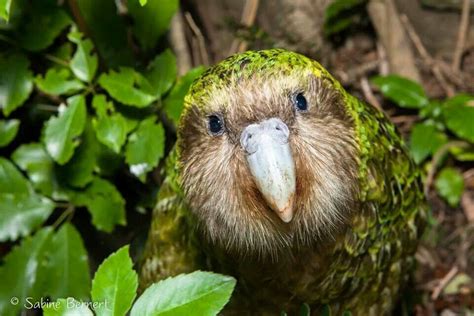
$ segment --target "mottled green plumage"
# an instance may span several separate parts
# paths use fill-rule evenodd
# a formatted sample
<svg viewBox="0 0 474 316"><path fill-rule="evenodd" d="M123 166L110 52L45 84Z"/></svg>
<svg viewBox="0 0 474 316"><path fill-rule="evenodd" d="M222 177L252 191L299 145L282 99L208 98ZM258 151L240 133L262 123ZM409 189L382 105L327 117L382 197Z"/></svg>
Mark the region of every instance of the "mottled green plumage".
<svg viewBox="0 0 474 316"><path fill-rule="evenodd" d="M358 153L359 209L354 211L347 228L317 250L307 250L307 257L293 264L292 269L298 274L290 275L284 270L286 266L252 259L236 264L235 257L227 257L223 251L214 249L204 240L196 229L196 220L191 211L193 205L187 205L180 187L180 166L177 157L180 153L175 151L169 156L166 170L167 176L158 196L158 203L154 212L141 272L141 282L143 286L169 276L198 269L211 269L219 272L233 274L237 277L240 286L236 293L234 301L228 306L227 312L248 310L257 311L293 310L303 302L307 302L316 311L327 303L336 315L348 309L355 315L380 315L388 312L394 307L399 289L405 282L413 266L413 255L425 221L425 207L419 171L408 155L403 141L393 125L383 113L353 97L318 63L298 54L277 49L257 52L251 51L230 57L206 72L193 84L185 100L185 113L194 104L207 105L209 87L225 87L233 77L246 78L262 74L277 76L300 69L310 69L313 75L322 80L329 88L337 90L343 97L347 112L353 121ZM281 278L274 275L286 275Z"/></svg>

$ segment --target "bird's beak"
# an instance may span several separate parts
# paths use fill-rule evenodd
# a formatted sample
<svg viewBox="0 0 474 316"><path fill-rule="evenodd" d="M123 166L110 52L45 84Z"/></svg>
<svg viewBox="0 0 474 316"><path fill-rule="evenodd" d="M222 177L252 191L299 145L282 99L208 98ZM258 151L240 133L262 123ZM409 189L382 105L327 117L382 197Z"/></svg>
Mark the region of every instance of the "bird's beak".
<svg viewBox="0 0 474 316"><path fill-rule="evenodd" d="M289 130L286 124L279 119L273 118L263 121L257 124L248 125L242 132L240 140L242 148L247 152L247 160L251 173L258 188L271 208L285 223L289 223L293 217L293 203L295 192L295 166L288 140L289 136Z"/></svg>

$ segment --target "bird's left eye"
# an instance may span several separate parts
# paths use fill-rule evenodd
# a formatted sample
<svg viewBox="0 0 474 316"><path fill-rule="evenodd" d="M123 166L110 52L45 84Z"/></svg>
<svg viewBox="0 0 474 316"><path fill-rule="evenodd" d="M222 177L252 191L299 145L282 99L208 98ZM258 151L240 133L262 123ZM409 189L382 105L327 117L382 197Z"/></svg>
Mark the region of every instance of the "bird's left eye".
<svg viewBox="0 0 474 316"><path fill-rule="evenodd" d="M217 136L222 134L224 130L224 125L223 121L219 116L215 115L210 115L208 118L208 127L209 131L212 135Z"/></svg>
<svg viewBox="0 0 474 316"><path fill-rule="evenodd" d="M303 112L308 110L308 103L303 93L297 93L292 97L292 101L297 111L299 111Z"/></svg>

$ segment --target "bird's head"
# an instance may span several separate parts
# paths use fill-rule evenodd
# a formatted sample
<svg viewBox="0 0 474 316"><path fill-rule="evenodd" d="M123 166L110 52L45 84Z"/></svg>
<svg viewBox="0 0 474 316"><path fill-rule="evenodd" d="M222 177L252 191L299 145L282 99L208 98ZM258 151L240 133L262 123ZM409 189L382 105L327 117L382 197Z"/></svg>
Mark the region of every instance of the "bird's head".
<svg viewBox="0 0 474 316"><path fill-rule="evenodd" d="M213 242L235 251L261 255L277 255L282 251L322 242L345 224L355 206L358 174L357 145L352 118L345 104L345 93L340 86L318 63L298 54L278 49L257 51L252 51L232 56L211 68L195 81L185 99L185 106L178 131L178 148L181 182L187 201L197 216L204 231Z"/></svg>

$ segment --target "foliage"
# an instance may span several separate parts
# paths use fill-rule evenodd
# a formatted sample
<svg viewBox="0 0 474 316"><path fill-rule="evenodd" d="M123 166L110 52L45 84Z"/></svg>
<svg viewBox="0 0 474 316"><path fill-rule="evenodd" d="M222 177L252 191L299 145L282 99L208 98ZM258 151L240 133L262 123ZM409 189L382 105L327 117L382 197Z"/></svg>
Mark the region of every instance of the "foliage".
<svg viewBox="0 0 474 316"><path fill-rule="evenodd" d="M209 272L196 271L189 274L182 274L159 282L152 285L135 301L138 284L138 275L133 269L133 264L128 254L129 247L125 246L109 256L99 267L92 282L91 302L85 302L72 297L62 298L45 306L43 310L45 315L69 315L73 313L88 315L93 315L90 306L94 311L95 315L125 315L131 309L130 315L134 316L143 315L216 315L228 301L236 283L234 278Z"/></svg>
<svg viewBox="0 0 474 316"><path fill-rule="evenodd" d="M383 77L379 76L372 78L372 83L377 86L385 97L399 106L411 110L416 110L420 119L412 128L409 140L409 150L417 164L424 164L429 157L441 155L437 160L433 159L434 164L439 163L448 151L455 160L464 161L474 161L474 127L472 123L474 119L474 95L460 94L442 101L430 100L420 85L408 79L393 75ZM435 181L435 187L441 197L454 207L458 205L464 189L464 181L462 175L458 169L448 166L440 171ZM430 168L436 168L439 166L435 165ZM446 164L450 163L449 159Z"/></svg>
<svg viewBox="0 0 474 316"><path fill-rule="evenodd" d="M330 3L325 10L324 21L323 29L326 36L336 35L348 29L355 24L360 23L362 19L362 15L364 15L365 9L366 0L335 0Z"/></svg>
<svg viewBox="0 0 474 316"><path fill-rule="evenodd" d="M67 313L124 315L131 307L136 295L137 280L127 248L123 248L109 257L97 270L91 288L89 255L84 240L84 222L104 234L112 234L117 226L126 226L128 216L153 205L157 186L150 174L162 160L169 148L165 138L169 136L172 143L184 96L195 77L202 72L203 68L194 69L181 78L177 78L176 58L167 47L165 34L171 19L178 7L178 0L128 0L128 24L115 6L117 2L88 0L78 1L16 1L2 0L0 4L0 174L0 242L4 242L2 264L0 268L0 315L16 315L24 307L48 297L57 303L45 308L45 315L63 315ZM227 301L236 281L228 277L201 272L168 280L145 293L169 294L175 284L190 285L189 293L182 293L178 301L159 301L152 304L146 296L139 298L133 313L138 314L151 309L156 313L173 303L173 309L202 308L202 303L209 307L207 313L216 313ZM88 307L81 303L90 299L94 302L107 300L112 306L112 312L96 306ZM11 297L18 298L18 304L10 304ZM178 305L187 301L185 308Z"/></svg>

